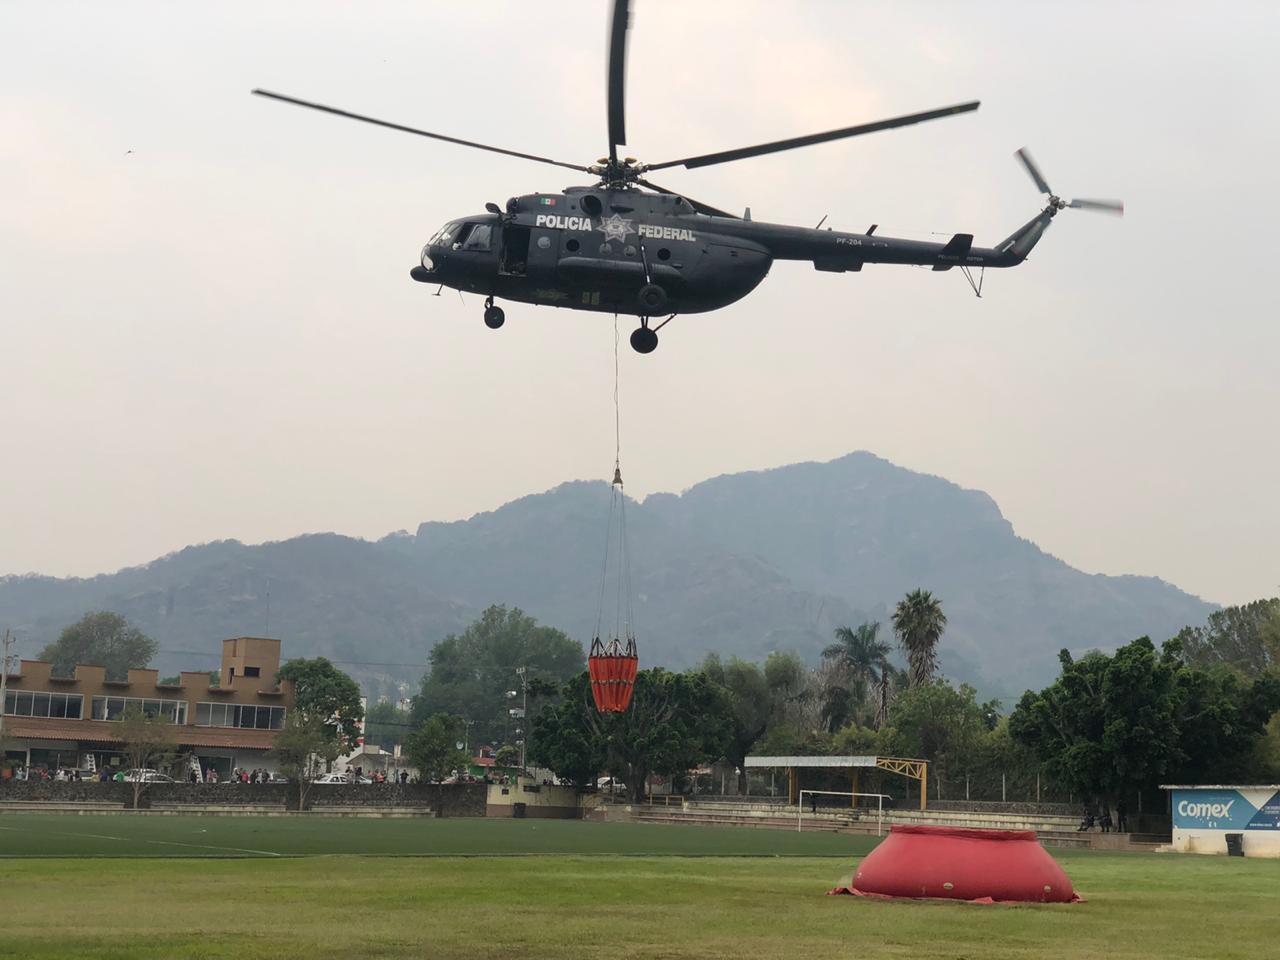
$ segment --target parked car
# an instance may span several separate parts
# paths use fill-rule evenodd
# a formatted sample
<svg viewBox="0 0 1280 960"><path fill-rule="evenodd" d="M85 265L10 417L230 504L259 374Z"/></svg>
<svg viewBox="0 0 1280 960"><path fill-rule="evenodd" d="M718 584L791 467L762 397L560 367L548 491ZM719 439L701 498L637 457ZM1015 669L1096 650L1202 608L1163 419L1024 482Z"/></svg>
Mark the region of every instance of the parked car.
<svg viewBox="0 0 1280 960"><path fill-rule="evenodd" d="M373 781L366 777L359 777L354 780L349 780L345 774L334 773L330 773L316 777L312 782L316 784L346 784L350 783L365 784L369 784Z"/></svg>
<svg viewBox="0 0 1280 960"><path fill-rule="evenodd" d="M153 769L145 768L140 769L132 769L125 772L124 779L125 782L167 783L176 783L174 779Z"/></svg>
<svg viewBox="0 0 1280 960"><path fill-rule="evenodd" d="M618 796L626 795L627 791L626 784L614 778L605 777L597 780L597 790L602 793L606 793Z"/></svg>

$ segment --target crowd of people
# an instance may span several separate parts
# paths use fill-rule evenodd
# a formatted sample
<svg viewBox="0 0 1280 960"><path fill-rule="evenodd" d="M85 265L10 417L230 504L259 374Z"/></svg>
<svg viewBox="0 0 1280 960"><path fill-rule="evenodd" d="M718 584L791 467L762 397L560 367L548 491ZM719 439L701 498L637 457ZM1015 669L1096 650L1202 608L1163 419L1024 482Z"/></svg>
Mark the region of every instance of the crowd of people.
<svg viewBox="0 0 1280 960"><path fill-rule="evenodd" d="M124 782L127 778L124 769L104 767L96 771L60 767L51 769L45 766L14 767L12 778L16 781L49 782ZM266 768L233 768L229 775L220 775L216 767L210 766L201 771L193 764L187 771L186 779L193 784L214 784L221 783L258 784L281 782L281 778ZM408 771L390 772L374 771L366 775L361 766L349 767L343 776L348 784L380 784L407 785L412 781ZM483 779L463 773L450 778L445 783L479 783L507 785L515 781L512 776L486 773Z"/></svg>
<svg viewBox="0 0 1280 960"><path fill-rule="evenodd" d="M273 774L265 768L256 768L252 770L237 767L232 770L225 782L232 783L255 784L272 782ZM219 783L220 779L216 768L211 766L205 769L203 776L203 782L211 784ZM192 784L200 783L202 778L197 769L193 768L189 771L188 778Z"/></svg>
<svg viewBox="0 0 1280 960"><path fill-rule="evenodd" d="M1083 811L1082 820L1076 832L1084 832L1091 831L1096 825L1103 833L1116 832L1128 832L1127 804L1121 799L1116 805L1116 817L1114 821L1109 806L1104 803L1098 811L1086 803Z"/></svg>
<svg viewBox="0 0 1280 960"><path fill-rule="evenodd" d="M79 769L59 767L52 770L44 766L29 767L20 766L13 769L12 779L16 781L45 782L97 782L122 781L126 778L123 770L112 771L106 768L98 771L83 771Z"/></svg>

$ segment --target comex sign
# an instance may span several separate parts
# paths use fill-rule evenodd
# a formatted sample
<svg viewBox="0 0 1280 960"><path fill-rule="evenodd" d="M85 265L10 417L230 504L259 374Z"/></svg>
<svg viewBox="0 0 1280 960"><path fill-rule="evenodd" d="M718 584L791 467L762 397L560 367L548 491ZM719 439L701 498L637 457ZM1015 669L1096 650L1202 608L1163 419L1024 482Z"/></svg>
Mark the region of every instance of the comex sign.
<svg viewBox="0 0 1280 960"><path fill-rule="evenodd" d="M1217 819L1230 817L1231 808L1236 804L1235 800L1224 802L1199 802L1184 800L1177 803L1177 812L1181 817L1192 818Z"/></svg>
<svg viewBox="0 0 1280 960"><path fill-rule="evenodd" d="M1173 827L1182 829L1219 830L1280 830L1280 796L1271 789L1175 790L1173 800Z"/></svg>

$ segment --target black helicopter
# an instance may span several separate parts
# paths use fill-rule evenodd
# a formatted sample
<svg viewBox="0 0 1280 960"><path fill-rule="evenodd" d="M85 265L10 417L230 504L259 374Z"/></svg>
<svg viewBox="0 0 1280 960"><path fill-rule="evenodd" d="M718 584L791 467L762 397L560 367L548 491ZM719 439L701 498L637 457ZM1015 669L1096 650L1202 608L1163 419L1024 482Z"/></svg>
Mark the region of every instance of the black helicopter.
<svg viewBox="0 0 1280 960"><path fill-rule="evenodd" d="M495 298L640 317L640 326L630 336L631 347L643 354L655 350L658 330L677 315L713 311L745 297L763 280L775 260L809 261L820 271L858 271L866 263L926 265L940 272L959 266L979 296L982 276L975 282L971 269L1015 266L1023 262L1059 210L1071 207L1122 213L1123 205L1113 200L1063 200L1056 196L1024 149L1017 154L1048 202L1040 213L994 247L974 247L972 234L957 233L944 243L907 240L878 235L874 224L864 234L752 221L749 208L741 218L653 183L642 175L669 167L699 168L899 127L976 110L976 101L785 140L656 163L618 156L618 146L625 144L624 95L630 0L614 0L608 34L607 95L608 156L587 167L413 128L259 89L254 94L395 130L578 171L599 178L596 184L510 198L504 209L487 202L486 213L450 221L429 240L409 275L416 281L484 294L484 322L493 330L503 326L505 315ZM651 327L650 319L665 316L661 323Z"/></svg>

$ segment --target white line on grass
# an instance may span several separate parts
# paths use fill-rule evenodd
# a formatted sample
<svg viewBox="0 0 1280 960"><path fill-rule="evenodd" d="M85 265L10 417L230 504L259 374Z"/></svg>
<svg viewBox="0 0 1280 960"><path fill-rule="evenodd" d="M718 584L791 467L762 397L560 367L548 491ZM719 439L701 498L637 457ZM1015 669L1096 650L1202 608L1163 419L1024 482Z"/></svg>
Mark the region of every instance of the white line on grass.
<svg viewBox="0 0 1280 960"><path fill-rule="evenodd" d="M137 843L138 842L236 852L241 852L264 856L279 857L284 856L277 852L251 849L192 843L123 837L62 831L43 831L50 834L76 838L88 838ZM6 830L16 832L25 832L21 828L0 826L0 830Z"/></svg>

